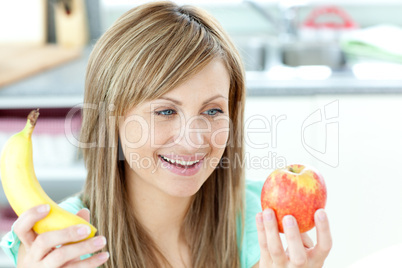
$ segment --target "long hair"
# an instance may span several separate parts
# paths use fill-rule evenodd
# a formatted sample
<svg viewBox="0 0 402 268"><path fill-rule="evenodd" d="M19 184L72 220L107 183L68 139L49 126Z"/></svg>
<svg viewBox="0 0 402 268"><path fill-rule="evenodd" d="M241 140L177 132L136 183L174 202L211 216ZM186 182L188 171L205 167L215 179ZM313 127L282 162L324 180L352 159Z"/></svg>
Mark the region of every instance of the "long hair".
<svg viewBox="0 0 402 268"><path fill-rule="evenodd" d="M154 267L169 266L168 262L128 204L128 199L124 171L124 163L119 160L118 131L119 127L117 118L123 115L130 109L144 101L156 99L171 90L202 69L212 60L218 58L222 59L230 76L229 103L230 130L229 139L222 157L229 160L230 166L223 168L218 165L193 198L183 224L181 231L190 248L192 267L240 267L239 250L242 234L237 234L237 226L243 226L244 193L243 142L243 124L245 92L244 69L238 52L228 36L216 20L203 10L192 6L179 6L171 2L162 1L149 3L133 8L121 16L101 37L95 45L88 62L86 77L82 127L80 141L84 144L83 155L88 174L81 198L91 212L91 221L98 229L99 234L105 236L108 242L105 248L110 254L110 260L103 266L109 268Z"/></svg>

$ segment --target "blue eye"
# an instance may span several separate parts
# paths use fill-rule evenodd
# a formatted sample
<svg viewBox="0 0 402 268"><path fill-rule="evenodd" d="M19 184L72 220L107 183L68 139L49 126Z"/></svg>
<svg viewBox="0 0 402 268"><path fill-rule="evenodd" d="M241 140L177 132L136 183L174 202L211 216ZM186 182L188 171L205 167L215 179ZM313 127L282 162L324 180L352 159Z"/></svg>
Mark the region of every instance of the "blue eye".
<svg viewBox="0 0 402 268"><path fill-rule="evenodd" d="M208 115L213 116L217 114L218 113L222 113L224 112L220 109L211 109L207 111Z"/></svg>
<svg viewBox="0 0 402 268"><path fill-rule="evenodd" d="M160 111L155 111L155 114L158 115L166 117L170 117L176 114L176 111L172 109L168 109ZM216 113L222 113L224 112L220 109L211 109L207 111L206 112L208 116L214 116L218 114Z"/></svg>
<svg viewBox="0 0 402 268"><path fill-rule="evenodd" d="M160 115L162 116L169 117L173 115L175 112L176 114L176 111L172 109L168 109L166 110L155 112L156 115Z"/></svg>

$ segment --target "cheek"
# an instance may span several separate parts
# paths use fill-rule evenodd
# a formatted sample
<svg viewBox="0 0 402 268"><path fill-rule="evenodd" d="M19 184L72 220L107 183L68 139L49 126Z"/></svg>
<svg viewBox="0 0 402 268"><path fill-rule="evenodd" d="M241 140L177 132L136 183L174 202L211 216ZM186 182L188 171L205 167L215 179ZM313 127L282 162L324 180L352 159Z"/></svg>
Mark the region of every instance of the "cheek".
<svg viewBox="0 0 402 268"><path fill-rule="evenodd" d="M123 151L127 153L139 151L143 148L146 147L149 142L150 125L146 118L138 116L131 116L126 119L120 124L119 131L120 138L121 144Z"/></svg>
<svg viewBox="0 0 402 268"><path fill-rule="evenodd" d="M229 123L227 122L220 122L213 125L213 126L210 138L211 145L217 149L224 149L228 140L229 134Z"/></svg>
<svg viewBox="0 0 402 268"><path fill-rule="evenodd" d="M147 134L147 129L144 129L141 123L136 121L128 121L130 122L126 122L125 126L122 130L120 134L121 134L121 138L123 143L129 143L127 144L133 143L137 143L141 141Z"/></svg>

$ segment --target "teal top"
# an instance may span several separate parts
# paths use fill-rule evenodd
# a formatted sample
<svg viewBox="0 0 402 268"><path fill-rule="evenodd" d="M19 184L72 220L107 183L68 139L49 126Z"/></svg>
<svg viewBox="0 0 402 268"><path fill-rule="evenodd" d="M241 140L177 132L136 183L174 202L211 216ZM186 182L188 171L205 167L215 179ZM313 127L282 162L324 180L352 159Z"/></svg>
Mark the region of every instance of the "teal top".
<svg viewBox="0 0 402 268"><path fill-rule="evenodd" d="M242 245L239 245L240 251L241 268L249 268L255 265L260 260L260 250L258 240L255 218L256 214L261 211L260 195L264 181L252 181L246 180L245 217L245 224ZM13 261L15 266L16 265L20 241L19 239L13 230L14 224L9 232L1 240L0 245L3 250ZM80 209L85 208L78 196L73 196L60 203L60 206L70 212L76 214ZM239 223L237 226L238 241L240 242L241 226ZM84 259L90 256L89 254L80 257Z"/></svg>

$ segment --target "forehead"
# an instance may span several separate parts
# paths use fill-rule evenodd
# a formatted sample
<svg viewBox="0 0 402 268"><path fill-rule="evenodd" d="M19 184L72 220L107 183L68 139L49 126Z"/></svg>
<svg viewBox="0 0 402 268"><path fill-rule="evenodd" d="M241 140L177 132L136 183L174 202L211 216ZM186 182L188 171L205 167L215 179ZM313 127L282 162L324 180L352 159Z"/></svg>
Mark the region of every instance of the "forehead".
<svg viewBox="0 0 402 268"><path fill-rule="evenodd" d="M186 97L199 100L203 100L209 97L217 95L222 95L228 99L229 94L230 82L229 72L221 59L215 59L210 62L198 72L192 76L178 86L174 88L167 93L162 96L167 97L173 96L182 98Z"/></svg>

